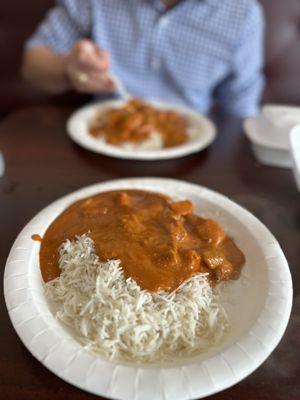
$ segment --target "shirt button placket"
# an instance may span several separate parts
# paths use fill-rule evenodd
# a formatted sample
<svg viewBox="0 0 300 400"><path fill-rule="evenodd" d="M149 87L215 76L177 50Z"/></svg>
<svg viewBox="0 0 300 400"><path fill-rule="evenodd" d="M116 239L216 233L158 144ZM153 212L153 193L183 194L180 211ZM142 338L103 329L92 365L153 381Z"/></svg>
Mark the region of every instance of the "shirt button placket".
<svg viewBox="0 0 300 400"><path fill-rule="evenodd" d="M151 63L151 68L156 71L158 71L161 67L161 53L162 49L160 44L159 43L159 39L163 36L165 29L168 24L169 20L168 16L162 15L159 19L156 24L155 28L155 32L153 36L153 49Z"/></svg>
<svg viewBox="0 0 300 400"><path fill-rule="evenodd" d="M158 22L160 28L164 28L168 25L169 21L169 17L165 15L164 15L162 16L161 16Z"/></svg>

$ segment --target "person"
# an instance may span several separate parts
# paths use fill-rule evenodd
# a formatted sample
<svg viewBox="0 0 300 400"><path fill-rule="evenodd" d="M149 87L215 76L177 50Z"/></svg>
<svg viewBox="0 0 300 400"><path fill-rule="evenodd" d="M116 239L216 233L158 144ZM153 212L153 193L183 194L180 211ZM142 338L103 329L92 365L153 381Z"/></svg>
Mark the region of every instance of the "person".
<svg viewBox="0 0 300 400"><path fill-rule="evenodd" d="M25 47L22 70L23 76L34 85L53 93L61 93L71 89L79 92L105 96L116 92L118 88L113 77L117 76L131 95L143 99L159 100L188 106L203 113L208 113L212 106L216 104L219 110L237 117L249 117L258 113L264 81L263 73L264 15L257 0L85 0L59 0L27 42Z"/></svg>

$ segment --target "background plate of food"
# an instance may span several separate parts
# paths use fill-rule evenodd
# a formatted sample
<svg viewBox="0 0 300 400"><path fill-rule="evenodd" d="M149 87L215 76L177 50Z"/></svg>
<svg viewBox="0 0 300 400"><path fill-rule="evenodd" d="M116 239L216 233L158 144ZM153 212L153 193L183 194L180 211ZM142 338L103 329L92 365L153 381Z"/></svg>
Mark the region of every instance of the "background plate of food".
<svg viewBox="0 0 300 400"><path fill-rule="evenodd" d="M119 158L153 160L176 158L201 151L210 145L215 138L216 132L214 124L206 117L186 108L158 102L145 102L135 99L129 100L117 100L107 101L86 106L73 113L67 123L67 130L70 137L79 145L91 151Z"/></svg>
<svg viewBox="0 0 300 400"><path fill-rule="evenodd" d="M86 391L109 398L125 400L138 399L165 400L202 398L230 387L245 378L261 365L278 344L287 326L292 304L292 282L287 261L276 239L260 221L246 210L222 195L197 185L169 179L143 178L117 180L86 187L58 200L43 210L26 225L17 238L8 257L4 277L4 294L10 318L19 337L30 352L45 366L62 379Z"/></svg>

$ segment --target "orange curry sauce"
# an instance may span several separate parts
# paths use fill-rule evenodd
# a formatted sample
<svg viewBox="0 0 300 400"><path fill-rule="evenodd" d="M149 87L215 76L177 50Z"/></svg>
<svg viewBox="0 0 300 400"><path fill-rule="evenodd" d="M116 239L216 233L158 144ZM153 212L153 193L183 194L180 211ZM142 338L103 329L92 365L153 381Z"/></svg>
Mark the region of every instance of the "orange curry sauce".
<svg viewBox="0 0 300 400"><path fill-rule="evenodd" d="M122 108L112 108L99 114L90 128L89 133L95 137L104 137L108 143L115 145L120 145L126 142L133 143L139 143L149 138L153 132L158 132L162 135L163 147L172 147L180 145L184 143L188 140L187 130L188 126L186 118L185 118L177 112L168 110L159 110L148 104L137 99L131 99Z"/></svg>
<svg viewBox="0 0 300 400"><path fill-rule="evenodd" d="M32 240L35 241L42 242L42 237L41 236L37 234L33 234L31 237Z"/></svg>
<svg viewBox="0 0 300 400"><path fill-rule="evenodd" d="M127 277L132 277L141 287L150 291L171 291L175 289L184 281L197 272L207 272L212 284L225 280L238 278L245 261L244 255L235 244L224 232L218 223L212 220L200 218L193 213L193 204L188 201L174 202L168 197L157 193L138 190L122 190L101 193L83 200L78 201L70 206L54 220L43 237L40 252L40 262L43 279L47 282L60 275L58 263L58 248L67 239L74 239L75 235L81 235L87 232L95 242L96 252L101 260L120 259L122 267Z"/></svg>

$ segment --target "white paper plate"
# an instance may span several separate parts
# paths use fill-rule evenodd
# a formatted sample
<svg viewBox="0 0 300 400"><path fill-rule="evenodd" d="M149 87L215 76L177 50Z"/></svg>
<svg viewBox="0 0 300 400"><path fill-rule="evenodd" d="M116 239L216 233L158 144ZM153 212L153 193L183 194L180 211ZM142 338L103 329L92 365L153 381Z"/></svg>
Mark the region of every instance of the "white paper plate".
<svg viewBox="0 0 300 400"><path fill-rule="evenodd" d="M184 400L204 397L228 388L248 376L267 358L277 345L285 330L290 314L292 302L292 285L290 273L286 259L276 240L263 224L247 211L222 195L199 186L179 181L166 179L145 178L141 179L126 179L93 185L71 194L53 203L38 214L20 233L12 248L5 268L4 285L5 299L11 320L21 340L31 353L45 366L62 379L86 391L110 398L126 400ZM65 208L78 199L103 191L126 188L137 188L165 193L177 199L189 199L196 205L196 212L207 217L217 218L245 253L247 261L240 280L229 283L228 290L233 303L225 304L231 320L231 329L221 345L196 358L169 365L141 365L109 362L83 348L59 322L52 315L43 294L43 288L38 259L39 243L31 240L31 235L36 233L43 235L48 226Z"/></svg>
<svg viewBox="0 0 300 400"><path fill-rule="evenodd" d="M246 134L252 145L253 151L257 159L262 163L268 165L289 168L292 166L292 161L289 149L289 133L279 129L275 131L273 127L269 124L267 120L261 117L257 117L255 118L249 118L244 121L243 126Z"/></svg>
<svg viewBox="0 0 300 400"><path fill-rule="evenodd" d="M214 124L207 118L202 115L192 111L186 108L159 102L148 102L159 109L169 109L176 110L185 115L188 119L191 125L189 141L182 145L170 148L151 150L143 150L139 149L131 150L116 146L111 145L107 143L102 139L98 139L91 136L88 132L88 126L98 112L111 107L119 107L124 104L124 100L112 100L98 103L84 107L72 114L67 123L67 131L72 140L81 146L91 151L118 158L129 159L152 160L169 159L181 157L190 154L198 152L209 146L215 138L216 134L216 130Z"/></svg>

